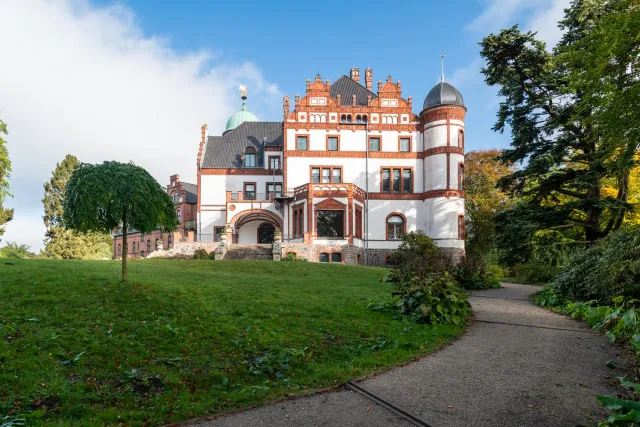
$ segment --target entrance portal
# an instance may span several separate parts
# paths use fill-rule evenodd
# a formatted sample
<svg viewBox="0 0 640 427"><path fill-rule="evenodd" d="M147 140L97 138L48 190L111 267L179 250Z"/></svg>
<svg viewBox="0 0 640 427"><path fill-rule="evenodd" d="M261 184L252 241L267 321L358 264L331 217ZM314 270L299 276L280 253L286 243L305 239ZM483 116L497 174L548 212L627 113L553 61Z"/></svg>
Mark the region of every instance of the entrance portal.
<svg viewBox="0 0 640 427"><path fill-rule="evenodd" d="M274 236L275 228L273 225L267 223L261 224L258 229L258 244L271 244L274 240Z"/></svg>

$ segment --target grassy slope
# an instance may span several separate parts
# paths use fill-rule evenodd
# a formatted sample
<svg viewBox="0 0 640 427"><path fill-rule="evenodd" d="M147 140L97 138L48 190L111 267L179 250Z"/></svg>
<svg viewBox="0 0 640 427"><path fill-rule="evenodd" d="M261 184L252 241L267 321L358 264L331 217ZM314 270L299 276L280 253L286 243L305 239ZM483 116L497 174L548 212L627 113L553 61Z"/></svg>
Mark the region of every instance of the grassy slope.
<svg viewBox="0 0 640 427"><path fill-rule="evenodd" d="M7 414L27 416L40 425L95 425L122 422L128 425L163 424L259 403L293 393L333 385L398 363L427 352L456 336L461 329L450 325L430 327L393 319L392 313L366 310L368 302L389 301L390 285L378 282L385 270L365 267L294 262L225 262L174 260L151 260L130 262L129 284L118 283L120 263L98 261L10 260L0 260L0 420Z"/></svg>

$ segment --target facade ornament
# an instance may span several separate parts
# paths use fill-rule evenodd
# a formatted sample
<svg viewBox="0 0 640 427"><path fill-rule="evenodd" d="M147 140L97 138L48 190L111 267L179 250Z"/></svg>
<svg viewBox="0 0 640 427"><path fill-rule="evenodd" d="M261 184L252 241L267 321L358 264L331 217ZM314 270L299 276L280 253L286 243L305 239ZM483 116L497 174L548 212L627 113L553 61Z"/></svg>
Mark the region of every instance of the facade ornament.
<svg viewBox="0 0 640 427"><path fill-rule="evenodd" d="M370 93L367 97L367 105L369 106L371 105L372 97Z"/></svg>
<svg viewBox="0 0 640 427"><path fill-rule="evenodd" d="M402 84L400 80L398 80L397 85L399 92L401 92L402 88Z"/></svg>
<svg viewBox="0 0 640 427"><path fill-rule="evenodd" d="M244 101L247 97L247 90L248 90L247 86L243 85L240 85L239 88L238 88L241 94L241 97Z"/></svg>
<svg viewBox="0 0 640 427"><path fill-rule="evenodd" d="M295 107L297 108L299 104L299 98L300 100L299 94L296 94L294 99L295 101Z"/></svg>
<svg viewBox="0 0 640 427"><path fill-rule="evenodd" d="M306 82L306 91L309 91L310 87L310 79L307 79Z"/></svg>
<svg viewBox="0 0 640 427"><path fill-rule="evenodd" d="M323 79L321 79L321 75L318 73L317 72L315 79L315 81L319 82Z"/></svg>
<svg viewBox="0 0 640 427"><path fill-rule="evenodd" d="M290 110L290 101L288 96L284 96L283 101L283 108L285 120Z"/></svg>
<svg viewBox="0 0 640 427"><path fill-rule="evenodd" d="M356 94L352 95L352 105L355 106L356 106L356 95L354 95Z"/></svg>
<svg viewBox="0 0 640 427"><path fill-rule="evenodd" d="M382 87L382 80L379 80L378 83L378 94L381 91Z"/></svg>

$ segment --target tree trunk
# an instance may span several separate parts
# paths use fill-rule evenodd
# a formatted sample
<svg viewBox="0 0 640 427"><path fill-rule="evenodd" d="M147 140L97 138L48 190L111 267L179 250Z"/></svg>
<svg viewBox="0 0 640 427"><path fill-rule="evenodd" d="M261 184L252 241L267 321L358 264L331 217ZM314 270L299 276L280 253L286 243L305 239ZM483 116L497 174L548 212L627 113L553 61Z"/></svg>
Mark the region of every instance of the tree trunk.
<svg viewBox="0 0 640 427"><path fill-rule="evenodd" d="M123 246L122 269L122 281L127 281L127 257L128 253L127 236L127 215L126 208L123 208L122 224L123 234Z"/></svg>

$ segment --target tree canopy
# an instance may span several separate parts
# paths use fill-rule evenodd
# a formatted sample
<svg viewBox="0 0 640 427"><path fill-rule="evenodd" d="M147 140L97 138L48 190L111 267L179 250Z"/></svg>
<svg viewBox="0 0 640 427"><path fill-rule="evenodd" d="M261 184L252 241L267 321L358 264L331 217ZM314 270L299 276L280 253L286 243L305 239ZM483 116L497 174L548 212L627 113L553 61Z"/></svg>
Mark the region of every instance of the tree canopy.
<svg viewBox="0 0 640 427"><path fill-rule="evenodd" d="M0 119L0 236L4 235L4 225L13 219L13 209L6 209L3 207L3 203L6 197L10 195L9 190L8 178L9 178L11 170L11 163L9 157L8 150L6 146L6 142L1 135L8 135L7 124Z"/></svg>
<svg viewBox="0 0 640 427"><path fill-rule="evenodd" d="M517 25L486 37L480 43L486 66L482 71L488 84L499 88L501 102L494 130L501 132L510 127L512 139L511 147L503 152L501 159L508 164L522 164L521 168L499 180L497 185L507 193L526 198L526 208L520 206L509 214L512 221L519 215L525 216L527 221L534 220L536 229L571 226L580 228L585 240L591 241L605 236L622 225L625 215L634 207L629 201L629 174L635 164L634 156L639 141L635 130L622 130L624 121L635 121L625 126L630 129L638 129L638 117L637 106L638 77L637 50L638 32L631 34L638 24L637 7L627 0L574 0L560 25L565 31L563 38L551 53L533 32L521 32ZM602 192L606 183L613 186L614 192ZM593 61L581 61L587 51ZM619 99L622 106L612 106Z"/></svg>
<svg viewBox="0 0 640 427"><path fill-rule="evenodd" d="M63 217L66 186L74 170L79 162L75 156L68 154L61 162L57 163L50 179L44 185L44 196L42 200L45 212L43 219L47 229L46 233L44 255L50 258L63 259L96 259L111 258L113 253L111 237L107 234L98 232L80 232L73 230L67 230L64 225Z"/></svg>
<svg viewBox="0 0 640 427"><path fill-rule="evenodd" d="M127 232L129 227L146 234L159 227L171 232L175 229L177 221L174 203L161 185L144 169L131 163L121 163L110 161L99 164L90 164L80 163L67 183L63 217L65 226L83 232L94 231L108 233L121 226L123 235L122 279L126 281L127 273L126 267L127 253Z"/></svg>

